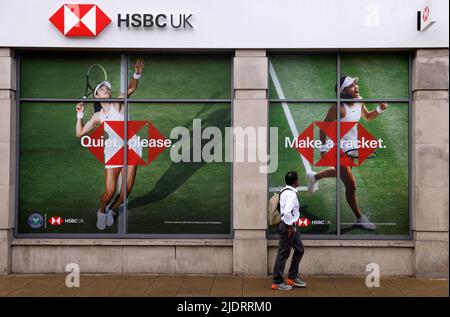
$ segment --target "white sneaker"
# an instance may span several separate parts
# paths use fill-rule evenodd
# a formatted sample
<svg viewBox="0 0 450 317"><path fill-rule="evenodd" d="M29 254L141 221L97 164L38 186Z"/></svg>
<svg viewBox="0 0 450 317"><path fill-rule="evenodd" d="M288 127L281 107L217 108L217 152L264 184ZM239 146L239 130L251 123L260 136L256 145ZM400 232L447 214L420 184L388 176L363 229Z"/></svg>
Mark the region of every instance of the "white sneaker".
<svg viewBox="0 0 450 317"><path fill-rule="evenodd" d="M359 226L364 229L374 231L372 230L376 230L376 225L371 222L370 221L365 215L363 215L359 218L356 218L355 225Z"/></svg>
<svg viewBox="0 0 450 317"><path fill-rule="evenodd" d="M96 225L99 230L103 230L106 229L106 225L107 217L106 213L101 213L99 208L97 215L97 221Z"/></svg>
<svg viewBox="0 0 450 317"><path fill-rule="evenodd" d="M106 205L106 225L109 227L113 226L114 222L114 211L109 208L109 204L107 207Z"/></svg>
<svg viewBox="0 0 450 317"><path fill-rule="evenodd" d="M319 189L318 182L318 180L316 180L315 176L317 173L313 171L308 171L307 173L307 177L308 191L311 193L313 193Z"/></svg>

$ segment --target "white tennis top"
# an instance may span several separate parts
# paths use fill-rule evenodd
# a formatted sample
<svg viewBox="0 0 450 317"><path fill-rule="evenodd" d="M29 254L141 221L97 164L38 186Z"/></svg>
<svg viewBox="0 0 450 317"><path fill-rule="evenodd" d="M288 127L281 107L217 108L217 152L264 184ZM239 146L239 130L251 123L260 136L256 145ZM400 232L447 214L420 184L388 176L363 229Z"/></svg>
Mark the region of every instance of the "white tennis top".
<svg viewBox="0 0 450 317"><path fill-rule="evenodd" d="M361 118L362 110L362 103L355 103L351 106L347 105L349 104L343 103L343 105L346 111L346 113L345 117L341 118L341 122L359 122ZM342 138L345 141L354 141L358 139L358 135L357 124L356 125L352 127L352 129L345 134Z"/></svg>
<svg viewBox="0 0 450 317"><path fill-rule="evenodd" d="M290 225L294 224L298 220L300 216L299 207L300 207L296 188L292 187L293 186L286 185L283 189L289 188L283 192L280 197L280 205L281 219L285 224Z"/></svg>

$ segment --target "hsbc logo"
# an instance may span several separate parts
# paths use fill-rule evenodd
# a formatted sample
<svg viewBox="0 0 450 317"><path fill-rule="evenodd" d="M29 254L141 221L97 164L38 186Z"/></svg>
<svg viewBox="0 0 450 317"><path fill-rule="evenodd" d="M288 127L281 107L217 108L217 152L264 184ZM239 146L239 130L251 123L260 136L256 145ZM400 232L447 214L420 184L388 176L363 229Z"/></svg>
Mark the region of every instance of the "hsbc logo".
<svg viewBox="0 0 450 317"><path fill-rule="evenodd" d="M298 225L300 227L308 227L311 225L315 225L313 226L320 225L330 225L331 223L331 221L327 220L312 220L312 221L307 218L299 218Z"/></svg>
<svg viewBox="0 0 450 317"><path fill-rule="evenodd" d="M52 226L58 226L62 224L63 222L63 218L59 217L56 217L55 216L51 217L48 221Z"/></svg>
<svg viewBox="0 0 450 317"><path fill-rule="evenodd" d="M64 35L68 37L95 37L113 21L95 4L63 4L48 20ZM136 28L141 28L148 29L155 28L162 29L170 27L174 29L193 29L192 20L193 14L153 14L127 13L125 14L117 13L117 27Z"/></svg>
<svg viewBox="0 0 450 317"><path fill-rule="evenodd" d="M130 165L147 165L151 163L167 148L172 147L172 141L166 138L155 128L151 122L145 121L128 121L127 150L127 163ZM81 145L86 148L102 163L106 165L124 165L124 151L125 153L124 141L125 137L124 132L125 128L124 121L108 121L100 124L90 135L86 135L81 138ZM136 134L147 125L148 138L142 138ZM148 148L148 160L143 160L141 152L144 147ZM107 133L116 136L112 139L104 139L105 130L110 131ZM111 153L105 152L105 148L112 148Z"/></svg>
<svg viewBox="0 0 450 317"><path fill-rule="evenodd" d="M307 218L300 218L298 222L298 226L301 227L308 227L311 223L311 221Z"/></svg>
<svg viewBox="0 0 450 317"><path fill-rule="evenodd" d="M69 218L63 219L62 217L58 216L52 216L48 221L49 224L53 226L59 226L65 224L84 224L84 219Z"/></svg>
<svg viewBox="0 0 450 317"><path fill-rule="evenodd" d="M112 21L96 4L64 4L49 18L50 22L64 35L70 37L95 37Z"/></svg>

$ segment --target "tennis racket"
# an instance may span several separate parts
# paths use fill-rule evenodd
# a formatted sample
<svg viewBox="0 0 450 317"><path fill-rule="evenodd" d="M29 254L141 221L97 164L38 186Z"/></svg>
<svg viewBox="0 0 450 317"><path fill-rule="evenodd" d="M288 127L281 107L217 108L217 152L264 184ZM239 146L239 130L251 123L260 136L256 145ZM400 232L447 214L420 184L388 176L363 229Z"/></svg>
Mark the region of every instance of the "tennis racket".
<svg viewBox="0 0 450 317"><path fill-rule="evenodd" d="M107 81L107 75L106 71L102 65L98 64L94 64L90 65L86 74L86 77L85 90L83 98L86 98L93 94L94 91L96 86L103 81Z"/></svg>
<svg viewBox="0 0 450 317"><path fill-rule="evenodd" d="M346 150L345 153L347 156L353 159L357 159L359 158L359 154L358 150L360 149L356 148L351 148L353 149ZM367 157L367 159L371 159L376 157L378 152L374 151Z"/></svg>

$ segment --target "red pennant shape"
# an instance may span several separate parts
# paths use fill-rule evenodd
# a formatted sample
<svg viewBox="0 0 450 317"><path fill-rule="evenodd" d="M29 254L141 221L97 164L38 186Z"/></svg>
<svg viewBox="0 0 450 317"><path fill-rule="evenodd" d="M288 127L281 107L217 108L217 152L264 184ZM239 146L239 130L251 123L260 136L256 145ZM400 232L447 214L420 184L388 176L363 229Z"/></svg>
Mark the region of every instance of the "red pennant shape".
<svg viewBox="0 0 450 317"><path fill-rule="evenodd" d="M376 149L377 148L373 148L361 147L358 151L358 165L361 165ZM361 125L358 125L358 138L362 143L363 139L369 143L372 141L376 141L374 137Z"/></svg>
<svg viewBox="0 0 450 317"><path fill-rule="evenodd" d="M151 122L149 122L148 137L150 143L153 139L157 145L159 143L164 143L165 140L167 140L154 126ZM149 146L148 151L148 164L152 163L165 149L167 147L163 146L159 147L160 146Z"/></svg>
<svg viewBox="0 0 450 317"><path fill-rule="evenodd" d="M298 136L297 140L298 142L297 151L303 156L312 164L314 164L314 148L306 147L301 147L299 146L301 141L308 142L312 140L314 140L314 123L312 123Z"/></svg>
<svg viewBox="0 0 450 317"><path fill-rule="evenodd" d="M97 36L110 22L111 24L111 19L97 6L96 7L96 30Z"/></svg>
<svg viewBox="0 0 450 317"><path fill-rule="evenodd" d="M98 143L103 141L104 137L104 123L102 123L88 136L91 138L91 142L96 144L100 144L101 143ZM88 149L103 165L105 160L104 155L104 146L101 142L102 146L94 146L88 147Z"/></svg>
<svg viewBox="0 0 450 317"><path fill-rule="evenodd" d="M49 20L63 35L64 33L64 6L63 4L49 19Z"/></svg>

